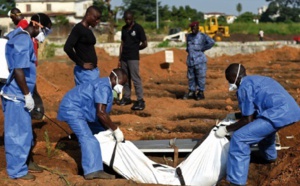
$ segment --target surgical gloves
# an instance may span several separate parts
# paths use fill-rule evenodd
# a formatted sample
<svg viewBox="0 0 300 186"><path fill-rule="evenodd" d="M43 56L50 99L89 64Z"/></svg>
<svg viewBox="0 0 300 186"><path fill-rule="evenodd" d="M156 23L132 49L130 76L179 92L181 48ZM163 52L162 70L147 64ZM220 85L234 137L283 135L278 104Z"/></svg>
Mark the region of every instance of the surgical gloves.
<svg viewBox="0 0 300 186"><path fill-rule="evenodd" d="M32 96L30 92L28 94L24 96L25 98L25 106L24 107L28 109L30 113L34 108L35 104Z"/></svg>
<svg viewBox="0 0 300 186"><path fill-rule="evenodd" d="M119 128L119 126L117 129L113 131L113 134L117 142L121 142L124 141L124 136L122 132Z"/></svg>
<svg viewBox="0 0 300 186"><path fill-rule="evenodd" d="M220 127L216 130L215 135L216 137L221 138L225 137L228 133L227 128L226 130L226 126L218 126Z"/></svg>

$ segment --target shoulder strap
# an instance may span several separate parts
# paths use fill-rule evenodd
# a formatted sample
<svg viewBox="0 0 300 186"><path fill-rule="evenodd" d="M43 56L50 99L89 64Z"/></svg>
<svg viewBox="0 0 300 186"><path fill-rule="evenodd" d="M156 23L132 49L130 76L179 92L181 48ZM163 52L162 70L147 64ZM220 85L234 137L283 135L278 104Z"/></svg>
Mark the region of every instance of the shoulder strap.
<svg viewBox="0 0 300 186"><path fill-rule="evenodd" d="M181 168L179 167L177 167L176 170L177 176L178 174L178 178L180 182L180 183L182 186L186 185L185 182L182 172Z"/></svg>
<svg viewBox="0 0 300 186"><path fill-rule="evenodd" d="M109 166L110 167L113 169L113 167L115 156L116 151L118 142L116 141L112 155L111 160Z"/></svg>

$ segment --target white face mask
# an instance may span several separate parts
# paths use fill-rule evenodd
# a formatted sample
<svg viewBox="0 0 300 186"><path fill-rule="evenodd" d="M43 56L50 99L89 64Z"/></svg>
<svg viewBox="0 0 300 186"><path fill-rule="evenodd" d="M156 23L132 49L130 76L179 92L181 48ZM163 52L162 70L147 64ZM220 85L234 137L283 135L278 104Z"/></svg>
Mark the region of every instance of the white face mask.
<svg viewBox="0 0 300 186"><path fill-rule="evenodd" d="M233 91L238 89L236 88L238 88L236 84L229 84L229 91Z"/></svg>
<svg viewBox="0 0 300 186"><path fill-rule="evenodd" d="M113 71L112 72L116 77L116 84L113 88L114 92L115 90L117 94L121 94L123 89L123 86L120 84L119 83L117 74Z"/></svg>
<svg viewBox="0 0 300 186"><path fill-rule="evenodd" d="M232 84L229 83L229 91L233 91L238 89L237 84L236 86L236 82L238 78L240 72L240 68L241 64L239 64L238 70L234 83Z"/></svg>
<svg viewBox="0 0 300 186"><path fill-rule="evenodd" d="M45 40L45 36L43 32L41 31L35 38L41 43Z"/></svg>

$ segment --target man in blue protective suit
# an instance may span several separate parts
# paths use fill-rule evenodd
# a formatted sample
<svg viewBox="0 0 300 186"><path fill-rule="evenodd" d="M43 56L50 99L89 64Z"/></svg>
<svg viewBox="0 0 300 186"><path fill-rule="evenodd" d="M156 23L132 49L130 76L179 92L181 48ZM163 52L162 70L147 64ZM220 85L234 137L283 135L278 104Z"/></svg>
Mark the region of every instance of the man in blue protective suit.
<svg viewBox="0 0 300 186"><path fill-rule="evenodd" d="M10 178L17 179L34 180L35 176L28 173L29 169L27 160L28 160L31 147L33 143L33 138L30 112L32 111L35 105L32 95L36 80L36 68L35 64L36 58L33 45L31 38L37 37L40 33L44 32L46 25L42 22L40 23L32 19L27 27L23 30L22 28L18 28L9 33L6 37L9 39L6 45L6 57L10 74L5 85L1 89L1 94L4 116L4 133L5 149L7 168L7 172Z"/></svg>
<svg viewBox="0 0 300 186"><path fill-rule="evenodd" d="M203 33L199 32L199 23L197 22L191 22L190 26L192 33L188 34L187 37L187 46L186 51L188 52L187 61L186 63L188 68L187 75L189 87L189 91L183 97L183 99L188 99L192 98L198 100L204 99L205 98L204 93L206 80L207 60L206 56L205 56L204 52L214 46L215 41L212 39L207 35Z"/></svg>
<svg viewBox="0 0 300 186"><path fill-rule="evenodd" d="M77 137L81 148L82 158L82 165L84 173L84 178L88 180L93 179L113 179L114 175L107 174L103 170L103 165L100 146L98 141L93 134L89 126L88 122L94 122L99 119L100 123L111 130L113 130L113 134L117 142L122 142L124 138L122 131L114 124L112 122L109 116L113 102L113 90L119 94L122 92L123 86L127 81L127 76L124 70L119 68L112 71L109 77L99 78L99 77L92 82L79 85L68 92L64 97L60 104L57 118L61 121L66 121Z"/></svg>
<svg viewBox="0 0 300 186"><path fill-rule="evenodd" d="M231 185L246 185L250 159L250 146L254 144L258 144L259 150L262 158L269 162L274 162L277 157L277 152L275 146L275 135L278 130L294 123L300 120L300 108L294 99L278 82L271 78L257 75L250 76L246 76L246 70L243 65L234 63L227 68L225 74L230 85L229 90L237 90L237 95L239 106L241 113L226 116L230 119L235 119L235 116L241 115L241 118L234 124L227 126L222 126L215 132L216 136L221 138L226 136L229 132L233 132L230 142L229 152L227 166L227 179Z"/></svg>

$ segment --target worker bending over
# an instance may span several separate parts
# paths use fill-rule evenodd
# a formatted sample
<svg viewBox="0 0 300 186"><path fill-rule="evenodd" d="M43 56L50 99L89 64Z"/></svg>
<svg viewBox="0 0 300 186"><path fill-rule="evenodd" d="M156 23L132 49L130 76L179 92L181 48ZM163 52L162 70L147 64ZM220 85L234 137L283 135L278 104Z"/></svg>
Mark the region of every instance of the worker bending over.
<svg viewBox="0 0 300 186"><path fill-rule="evenodd" d="M113 131L113 134L117 142L123 141L124 137L122 131L112 122L108 113L110 113L113 102L113 90L119 94L122 92L123 86L127 80L127 76L124 70L120 69L114 69L111 73L109 77L97 78L89 83L85 83L77 86L68 92L64 97L60 104L57 118L58 120L67 122L70 127L78 138L82 154L82 165L84 173L84 178L88 180L93 179L113 179L114 175L107 174L103 170L103 166L100 145L90 129L89 122L95 122L99 119L100 123L109 129Z"/></svg>
<svg viewBox="0 0 300 186"><path fill-rule="evenodd" d="M246 70L243 65L234 63L230 65L225 71L226 79L230 83L229 90L237 90L237 94L238 102L242 117L234 124L227 126L221 126L215 133L217 137L225 137L229 132L233 132L230 142L229 152L227 166L227 180L233 185L246 185L250 159L250 146L254 144L258 144L260 154L262 158L269 162L274 162L277 157L277 152L275 146L275 135L278 130L294 123L300 120L300 108L294 99L278 82L271 78L257 75L247 76L246 74ZM226 117L229 119L235 119L236 114L230 114Z"/></svg>

